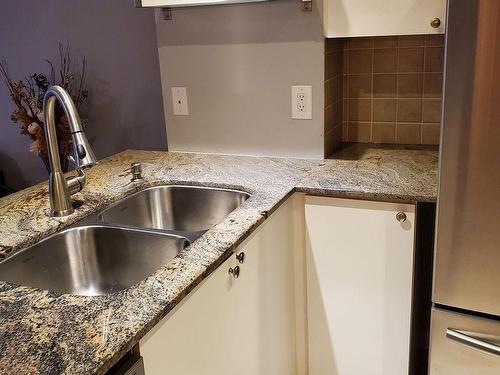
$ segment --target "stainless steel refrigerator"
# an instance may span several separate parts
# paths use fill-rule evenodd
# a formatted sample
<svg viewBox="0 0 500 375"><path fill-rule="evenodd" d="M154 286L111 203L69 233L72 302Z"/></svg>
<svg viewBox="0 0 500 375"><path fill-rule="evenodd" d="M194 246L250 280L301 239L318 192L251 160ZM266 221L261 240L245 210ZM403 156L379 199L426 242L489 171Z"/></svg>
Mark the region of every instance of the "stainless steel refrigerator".
<svg viewBox="0 0 500 375"><path fill-rule="evenodd" d="M448 0L447 37L443 120L441 152L433 299L431 330L430 375L500 375L500 0Z"/></svg>

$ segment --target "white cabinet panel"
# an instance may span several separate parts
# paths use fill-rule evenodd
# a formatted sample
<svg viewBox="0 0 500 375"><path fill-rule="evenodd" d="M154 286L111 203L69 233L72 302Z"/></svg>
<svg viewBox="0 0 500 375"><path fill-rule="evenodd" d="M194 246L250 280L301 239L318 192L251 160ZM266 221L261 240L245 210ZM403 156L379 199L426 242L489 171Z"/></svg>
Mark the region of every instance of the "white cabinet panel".
<svg viewBox="0 0 500 375"><path fill-rule="evenodd" d="M326 37L347 37L389 35L400 35L444 33L445 29L446 0L324 0L324 23ZM433 18L439 18L442 25L438 28L431 27L430 23Z"/></svg>
<svg viewBox="0 0 500 375"><path fill-rule="evenodd" d="M307 196L305 209L306 231L309 366L309 375L357 375L361 374L380 375L402 375L408 373L413 259L414 225L414 205L408 205ZM397 222L395 215L400 211L404 212L407 218L404 223Z"/></svg>
<svg viewBox="0 0 500 375"><path fill-rule="evenodd" d="M256 232L240 246L238 252L245 252L245 264L237 264L234 254L202 283L173 311L140 341L140 349L144 359L146 374L151 375L179 374L220 375L254 375L258 374L291 375L296 373L296 320L295 305L292 213L293 201L289 200L266 220ZM241 274L236 280L228 274L228 268L240 265Z"/></svg>

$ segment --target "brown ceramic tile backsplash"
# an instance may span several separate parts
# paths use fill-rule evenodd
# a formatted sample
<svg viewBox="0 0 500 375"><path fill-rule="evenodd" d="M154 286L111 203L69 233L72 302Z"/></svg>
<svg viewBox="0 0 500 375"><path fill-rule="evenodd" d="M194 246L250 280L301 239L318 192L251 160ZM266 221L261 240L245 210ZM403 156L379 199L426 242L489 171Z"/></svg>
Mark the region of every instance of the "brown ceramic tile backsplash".
<svg viewBox="0 0 500 375"><path fill-rule="evenodd" d="M325 118L324 141L324 153L325 157L331 154L339 146L342 141L343 130L342 129L344 116L343 115L343 97L344 99L343 68L344 39L327 39L325 43Z"/></svg>
<svg viewBox="0 0 500 375"><path fill-rule="evenodd" d="M377 143L421 144L438 144L441 112L441 90L443 74L444 36L440 35L335 39L326 39L325 69L326 73L325 92L325 155L328 155L338 147L341 141Z"/></svg>

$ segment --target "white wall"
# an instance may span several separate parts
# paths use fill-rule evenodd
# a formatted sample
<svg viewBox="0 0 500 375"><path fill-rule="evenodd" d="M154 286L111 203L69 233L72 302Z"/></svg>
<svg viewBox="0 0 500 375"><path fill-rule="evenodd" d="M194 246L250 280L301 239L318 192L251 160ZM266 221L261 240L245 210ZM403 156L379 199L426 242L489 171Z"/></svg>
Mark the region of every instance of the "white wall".
<svg viewBox="0 0 500 375"><path fill-rule="evenodd" d="M324 44L321 19L317 8L311 13L303 12L299 0L276 0L272 2L173 9L173 20L165 21L157 11L157 34L169 150L323 158L323 122ZM297 84L313 84L313 120L291 120L291 86ZM170 88L174 86L186 86L188 91L190 116L173 116Z"/></svg>
<svg viewBox="0 0 500 375"><path fill-rule="evenodd" d="M87 112L90 123L86 131L97 156L102 158L128 148L155 149L166 149L166 139L153 9L135 9L132 0L10 0L2 2L0 14L0 57L7 59L12 79L21 79L35 72L49 72L44 59L58 60L58 43L69 41L76 56L83 53L88 59L88 73L87 78L89 93ZM0 169L5 171L8 185L20 189L48 178L41 160L29 153L29 138L19 134L18 126L10 122L10 114L14 107L2 82L0 82Z"/></svg>

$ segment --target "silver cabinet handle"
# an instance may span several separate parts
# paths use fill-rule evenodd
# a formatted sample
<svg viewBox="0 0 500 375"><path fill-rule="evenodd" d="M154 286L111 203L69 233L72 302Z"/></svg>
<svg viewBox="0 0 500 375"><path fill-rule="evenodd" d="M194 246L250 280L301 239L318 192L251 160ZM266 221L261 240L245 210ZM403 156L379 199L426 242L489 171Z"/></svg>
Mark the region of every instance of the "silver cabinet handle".
<svg viewBox="0 0 500 375"><path fill-rule="evenodd" d="M233 268L229 268L228 273L228 274L233 276L236 280L239 277L240 273L240 268L241 267L237 266Z"/></svg>
<svg viewBox="0 0 500 375"><path fill-rule="evenodd" d="M488 353L500 356L500 337L464 331L448 328L446 331L446 336L450 339L459 342L463 344L480 350Z"/></svg>
<svg viewBox="0 0 500 375"><path fill-rule="evenodd" d="M439 28L441 24L441 20L438 18L433 18L430 23L431 27L434 28Z"/></svg>
<svg viewBox="0 0 500 375"><path fill-rule="evenodd" d="M237 253L236 258L240 264L243 264L245 260L245 254L246 253L242 252L238 254Z"/></svg>

